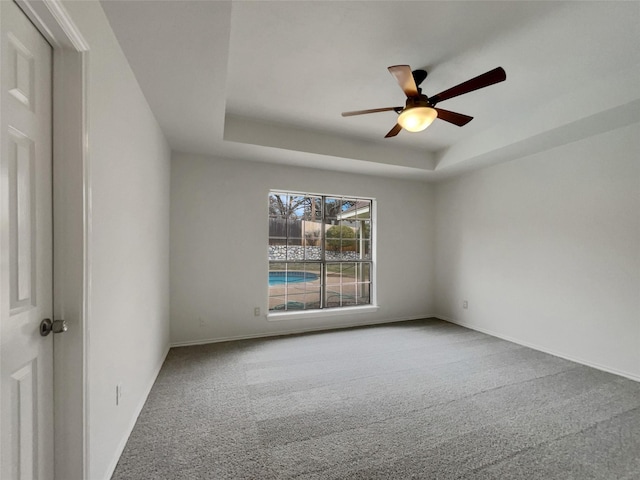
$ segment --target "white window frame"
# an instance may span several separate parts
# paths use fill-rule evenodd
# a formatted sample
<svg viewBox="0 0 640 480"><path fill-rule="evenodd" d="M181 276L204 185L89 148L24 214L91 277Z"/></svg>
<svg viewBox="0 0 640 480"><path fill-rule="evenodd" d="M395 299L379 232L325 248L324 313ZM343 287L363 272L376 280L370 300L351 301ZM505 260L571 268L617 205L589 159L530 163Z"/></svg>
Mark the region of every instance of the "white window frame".
<svg viewBox="0 0 640 480"><path fill-rule="evenodd" d="M359 195L320 193L294 191L286 189L270 189L269 196L273 193L280 193L292 195L305 196L338 197L359 199L371 201L370 214L371 253L370 266L370 303L362 305L301 310L277 311L267 309L266 320L275 321L301 319L316 317L338 317L348 315L370 314L378 311L380 307L377 302L377 203L375 198Z"/></svg>

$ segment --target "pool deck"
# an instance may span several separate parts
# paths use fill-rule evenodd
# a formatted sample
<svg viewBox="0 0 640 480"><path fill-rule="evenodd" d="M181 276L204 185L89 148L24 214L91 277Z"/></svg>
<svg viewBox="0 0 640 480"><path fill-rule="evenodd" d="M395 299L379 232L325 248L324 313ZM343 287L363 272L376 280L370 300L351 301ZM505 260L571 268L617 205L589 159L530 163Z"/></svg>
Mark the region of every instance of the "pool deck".
<svg viewBox="0 0 640 480"><path fill-rule="evenodd" d="M284 284L269 286L269 310L274 309L285 304L290 304L289 310L295 309L298 310L303 308L292 308L290 302L297 302L293 305L306 305L306 309L315 308L319 308L320 304L321 279L308 282L295 282ZM360 289L363 284L355 284L355 277L341 276L337 274L328 273L327 296L328 294L327 302L328 306L340 306L340 298L343 302L342 305L368 304L368 294L366 302L362 296ZM342 277L342 284L339 283Z"/></svg>

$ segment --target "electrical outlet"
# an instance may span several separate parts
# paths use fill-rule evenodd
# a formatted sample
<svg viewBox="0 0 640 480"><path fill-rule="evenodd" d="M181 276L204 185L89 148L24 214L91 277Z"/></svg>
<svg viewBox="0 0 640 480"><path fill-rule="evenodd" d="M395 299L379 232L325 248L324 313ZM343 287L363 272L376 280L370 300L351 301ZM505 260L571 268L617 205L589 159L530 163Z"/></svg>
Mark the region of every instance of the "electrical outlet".
<svg viewBox="0 0 640 480"><path fill-rule="evenodd" d="M466 300L464 300L462 304L463 305L463 309L468 309L468 301Z"/></svg>
<svg viewBox="0 0 640 480"><path fill-rule="evenodd" d="M117 384L116 387L116 406L120 405L120 404L122 400L123 392L123 388L121 384Z"/></svg>
<svg viewBox="0 0 640 480"><path fill-rule="evenodd" d="M254 316L260 316L260 309L259 307L255 307L254 310Z"/></svg>
<svg viewBox="0 0 640 480"><path fill-rule="evenodd" d="M199 326L201 327L205 327L205 320L201 318L197 319L199 320Z"/></svg>

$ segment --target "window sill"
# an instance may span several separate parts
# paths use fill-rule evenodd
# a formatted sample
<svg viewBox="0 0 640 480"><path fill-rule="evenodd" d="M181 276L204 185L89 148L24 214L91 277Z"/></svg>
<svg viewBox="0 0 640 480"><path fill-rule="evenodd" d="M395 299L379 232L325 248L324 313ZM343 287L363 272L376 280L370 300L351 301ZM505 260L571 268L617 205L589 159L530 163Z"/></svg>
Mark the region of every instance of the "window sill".
<svg viewBox="0 0 640 480"><path fill-rule="evenodd" d="M366 305L363 306L323 309L319 309L300 311L269 313L266 317L268 321L276 321L291 320L309 318L321 318L335 316L342 316L352 314L374 313L380 309L379 305Z"/></svg>

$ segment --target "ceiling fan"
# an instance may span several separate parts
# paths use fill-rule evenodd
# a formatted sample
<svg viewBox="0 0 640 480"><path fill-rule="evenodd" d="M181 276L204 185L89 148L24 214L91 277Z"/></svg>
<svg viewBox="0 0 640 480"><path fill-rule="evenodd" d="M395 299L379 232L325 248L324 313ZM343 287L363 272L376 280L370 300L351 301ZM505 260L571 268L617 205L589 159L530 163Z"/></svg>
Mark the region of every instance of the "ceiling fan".
<svg viewBox="0 0 640 480"><path fill-rule="evenodd" d="M473 117L435 107L439 102L480 89L505 80L506 74L503 68L499 67L471 79L430 97L422 94L422 90L419 86L427 76L427 72L423 70L411 71L410 65L396 65L388 67L389 72L394 76L407 97L405 107L389 107L347 112L342 113L343 117L388 111L394 111L399 114L397 124L386 134L385 138L396 136L403 128L411 132L418 132L424 130L437 118L461 127L471 121Z"/></svg>

